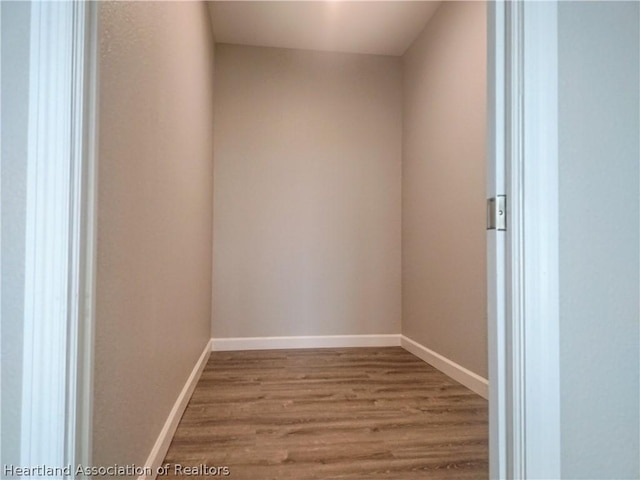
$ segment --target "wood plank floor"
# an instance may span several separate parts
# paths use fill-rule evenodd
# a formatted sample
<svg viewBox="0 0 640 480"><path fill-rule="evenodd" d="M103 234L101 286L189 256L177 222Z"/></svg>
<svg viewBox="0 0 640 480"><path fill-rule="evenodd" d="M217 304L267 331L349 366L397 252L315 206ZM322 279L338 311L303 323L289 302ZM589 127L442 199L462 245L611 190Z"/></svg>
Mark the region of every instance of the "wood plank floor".
<svg viewBox="0 0 640 480"><path fill-rule="evenodd" d="M253 480L356 479L488 479L488 406L485 400L400 347L362 348L213 352L180 423L164 463L187 465L229 466L229 478Z"/></svg>

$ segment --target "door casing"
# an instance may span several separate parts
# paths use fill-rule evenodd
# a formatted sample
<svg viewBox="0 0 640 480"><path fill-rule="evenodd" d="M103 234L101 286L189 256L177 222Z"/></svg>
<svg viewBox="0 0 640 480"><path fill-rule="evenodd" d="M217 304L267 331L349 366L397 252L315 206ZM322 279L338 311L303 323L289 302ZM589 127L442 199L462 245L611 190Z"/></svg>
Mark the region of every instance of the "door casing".
<svg viewBox="0 0 640 480"><path fill-rule="evenodd" d="M488 119L487 196L507 194L507 232L489 231L488 236L488 312L490 400L490 478L560 478L558 325L557 134L557 2L526 2L522 0L488 2ZM78 463L90 466L91 434L91 389L95 236L96 147L98 46L97 3L75 2L69 18L71 27L59 33L76 45L75 55L69 61L74 62L75 136L68 137L71 147L81 161L82 173L75 178L78 221L72 232L78 240L76 253L70 257L68 268L78 275L75 285L77 295L69 297L69 309L75 312L75 351L70 353L68 378L75 379L68 408L66 452L72 452ZM54 2L48 8L64 8ZM52 24L47 28L61 28Z"/></svg>
<svg viewBox="0 0 640 480"><path fill-rule="evenodd" d="M560 478L560 396L559 363L558 235L557 2L530 2L515 0L510 2L498 1L488 3L488 182L488 196L507 194L507 232L488 232L488 314L490 398L490 478L547 479Z"/></svg>

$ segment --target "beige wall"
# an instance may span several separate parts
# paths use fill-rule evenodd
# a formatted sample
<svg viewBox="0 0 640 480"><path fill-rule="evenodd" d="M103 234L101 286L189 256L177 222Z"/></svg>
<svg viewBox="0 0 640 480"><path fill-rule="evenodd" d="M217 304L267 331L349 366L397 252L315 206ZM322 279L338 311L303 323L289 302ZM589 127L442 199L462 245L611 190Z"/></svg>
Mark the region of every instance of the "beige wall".
<svg viewBox="0 0 640 480"><path fill-rule="evenodd" d="M403 334L480 375L487 377L486 312L485 211L486 11L485 2L444 2L416 41L403 58L404 69L402 234L403 262Z"/></svg>
<svg viewBox="0 0 640 480"><path fill-rule="evenodd" d="M216 88L213 337L232 337L399 333L401 317L401 65L398 57L327 53L283 49L220 45L216 46Z"/></svg>
<svg viewBox="0 0 640 480"><path fill-rule="evenodd" d="M94 464L143 464L188 376L210 337L212 209L213 42L206 5L199 3L116 2L100 5L101 50L100 67L99 186L94 425Z"/></svg>

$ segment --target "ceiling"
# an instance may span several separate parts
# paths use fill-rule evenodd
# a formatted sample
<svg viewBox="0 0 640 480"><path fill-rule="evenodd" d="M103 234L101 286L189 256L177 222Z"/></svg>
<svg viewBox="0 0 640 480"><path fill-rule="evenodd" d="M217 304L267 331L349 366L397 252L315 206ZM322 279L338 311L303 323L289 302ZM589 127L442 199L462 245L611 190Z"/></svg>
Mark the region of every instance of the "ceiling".
<svg viewBox="0 0 640 480"><path fill-rule="evenodd" d="M328 0L324 1L211 1L209 5L216 42L247 45L371 54L402 55L422 30L441 2L437 1L352 1Z"/></svg>

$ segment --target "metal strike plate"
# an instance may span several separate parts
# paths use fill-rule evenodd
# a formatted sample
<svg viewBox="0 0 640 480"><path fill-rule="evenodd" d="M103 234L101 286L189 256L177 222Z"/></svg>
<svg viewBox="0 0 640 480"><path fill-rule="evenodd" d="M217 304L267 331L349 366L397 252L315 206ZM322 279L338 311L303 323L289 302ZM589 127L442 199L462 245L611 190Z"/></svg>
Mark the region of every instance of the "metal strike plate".
<svg viewBox="0 0 640 480"><path fill-rule="evenodd" d="M487 229L489 230L506 231L506 195L499 195L495 197L487 200Z"/></svg>

